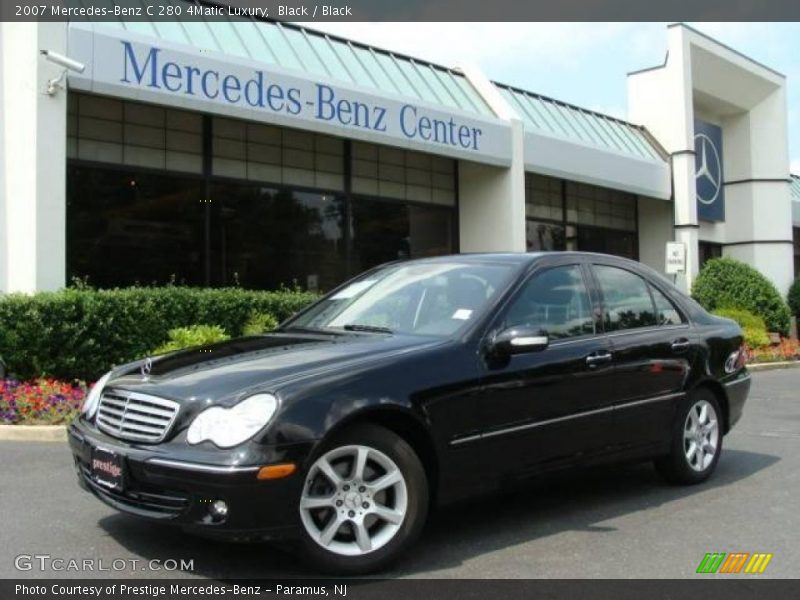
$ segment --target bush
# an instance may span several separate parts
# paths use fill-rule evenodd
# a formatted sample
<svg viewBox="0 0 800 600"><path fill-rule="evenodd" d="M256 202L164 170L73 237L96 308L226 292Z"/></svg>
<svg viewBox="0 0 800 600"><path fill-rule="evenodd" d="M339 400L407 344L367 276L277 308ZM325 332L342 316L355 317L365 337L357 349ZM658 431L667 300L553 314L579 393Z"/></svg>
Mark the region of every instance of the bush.
<svg viewBox="0 0 800 600"><path fill-rule="evenodd" d="M731 258L711 259L700 272L692 289L692 296L705 308L710 311L720 308L735 308L744 309L763 318L769 331L777 331L784 335L788 334L790 318L790 312L774 285L762 274L753 267Z"/></svg>
<svg viewBox="0 0 800 600"><path fill-rule="evenodd" d="M800 276L791 285L787 296L788 304L793 315L800 319Z"/></svg>
<svg viewBox="0 0 800 600"><path fill-rule="evenodd" d="M153 354L163 354L179 350L201 346L205 346L230 339L230 337L221 327L214 325L196 325L189 327L184 327L171 329L168 333L169 341L153 350Z"/></svg>
<svg viewBox="0 0 800 600"><path fill-rule="evenodd" d="M213 289L170 286L166 287L137 287L109 290L73 289L29 295L21 294L0 295L0 354L5 360L10 374L23 379L47 376L69 381L76 378L92 382L113 366L140 358L165 342L169 330L198 324L217 325L234 337L241 335L245 324L253 312L269 313L279 320L284 320L316 298L315 294L287 290L267 292L229 288Z"/></svg>
<svg viewBox="0 0 800 600"><path fill-rule="evenodd" d="M760 348L771 345L764 319L746 310L733 308L722 308L714 311L713 314L734 320L742 327L745 342L749 348Z"/></svg>
<svg viewBox="0 0 800 600"><path fill-rule="evenodd" d="M278 326L278 321L270 313L265 313L253 312L247 322L244 326L242 331L243 335L258 335L274 329Z"/></svg>

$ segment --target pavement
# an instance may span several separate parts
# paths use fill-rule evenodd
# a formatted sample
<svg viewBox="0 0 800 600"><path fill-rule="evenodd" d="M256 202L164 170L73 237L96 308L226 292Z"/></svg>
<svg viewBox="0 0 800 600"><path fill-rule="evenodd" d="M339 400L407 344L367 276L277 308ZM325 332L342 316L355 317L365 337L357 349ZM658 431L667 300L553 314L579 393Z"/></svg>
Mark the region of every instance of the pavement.
<svg viewBox="0 0 800 600"><path fill-rule="evenodd" d="M474 500L433 514L419 543L385 576L424 578L670 578L725 577L694 574L706 552L768 552L774 555L762 578L796 578L800 561L800 399L800 369L756 373L743 419L725 439L723 453L714 477L704 484L688 487L668 486L660 480L650 464L634 464L566 473L537 480L509 493ZM4 441L0 443L0 503L3 519L0 552L0 578L239 578L262 577L281 578L315 576L291 554L266 544L229 544L192 537L174 529L117 513L78 488L66 443ZM94 559L95 572L57 570L61 563L38 565L53 559ZM192 560L191 570L144 570L153 558L170 567L169 559ZM48 559L15 559L19 556L48 555ZM31 570L17 570L14 564L31 565ZM100 559L107 571L98 571Z"/></svg>

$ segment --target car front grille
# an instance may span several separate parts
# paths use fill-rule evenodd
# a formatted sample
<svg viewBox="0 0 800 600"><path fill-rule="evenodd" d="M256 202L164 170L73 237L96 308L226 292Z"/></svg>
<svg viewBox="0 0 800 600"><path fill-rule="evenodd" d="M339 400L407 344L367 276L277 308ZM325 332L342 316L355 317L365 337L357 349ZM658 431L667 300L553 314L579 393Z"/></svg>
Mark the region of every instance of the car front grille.
<svg viewBox="0 0 800 600"><path fill-rule="evenodd" d="M179 404L173 401L136 392L113 390L104 390L100 400L96 420L97 427L116 438L153 443L158 443L165 438L178 413Z"/></svg>

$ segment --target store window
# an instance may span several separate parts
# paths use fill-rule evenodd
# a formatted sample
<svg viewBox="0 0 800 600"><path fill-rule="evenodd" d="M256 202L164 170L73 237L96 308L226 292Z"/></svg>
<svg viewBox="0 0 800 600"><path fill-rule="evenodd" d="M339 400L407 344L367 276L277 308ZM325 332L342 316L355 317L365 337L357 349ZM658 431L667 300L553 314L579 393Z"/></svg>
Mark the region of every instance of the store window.
<svg viewBox="0 0 800 600"><path fill-rule="evenodd" d="M205 248L204 243L205 211L200 201L202 197L202 180L195 177L137 172L132 170L87 168L71 166L68 170L67 185L67 278L87 278L90 284L100 287L124 286L138 284L163 284L173 281L180 284L199 285L204 283Z"/></svg>
<svg viewBox="0 0 800 600"><path fill-rule="evenodd" d="M699 256L699 267L701 270L707 261L715 258L719 258L723 256L723 248L722 244L709 242L700 241L698 246Z"/></svg>
<svg viewBox="0 0 800 600"><path fill-rule="evenodd" d="M68 96L67 117L67 155L69 159L198 174L202 174L202 114L99 96L71 92Z"/></svg>
<svg viewBox="0 0 800 600"><path fill-rule="evenodd" d="M531 173L526 173L526 229L527 247L529 251L558 250L578 250L611 254L634 259L638 259L638 235L636 205L636 197L632 194Z"/></svg>
<svg viewBox="0 0 800 600"><path fill-rule="evenodd" d="M215 281L222 285L240 285L247 288L272 289L282 286L297 287L313 290L328 290L347 278L345 225L346 203L344 196L338 194L301 191L284 188L219 182L212 185L212 198L220 207L216 230L212 230L212 254L218 258L212 262Z"/></svg>
<svg viewBox="0 0 800 600"><path fill-rule="evenodd" d="M358 195L396 199L450 206L454 206L456 194L455 177L456 162L451 159L413 151L361 142L352 142L352 192Z"/></svg>
<svg viewBox="0 0 800 600"><path fill-rule="evenodd" d="M456 252L456 161L427 154L358 142L298 130L219 117L204 118L201 114L74 92L68 99L68 273L101 287L174 282L190 285L240 285L247 288L270 289L283 285L326 291L349 277L383 262ZM351 182L346 181L348 153L351 157Z"/></svg>
<svg viewBox="0 0 800 600"><path fill-rule="evenodd" d="M355 271L358 272L379 264L390 261L446 254L453 252L453 234L452 211L432 206L411 205L357 197L353 203L353 258Z"/></svg>

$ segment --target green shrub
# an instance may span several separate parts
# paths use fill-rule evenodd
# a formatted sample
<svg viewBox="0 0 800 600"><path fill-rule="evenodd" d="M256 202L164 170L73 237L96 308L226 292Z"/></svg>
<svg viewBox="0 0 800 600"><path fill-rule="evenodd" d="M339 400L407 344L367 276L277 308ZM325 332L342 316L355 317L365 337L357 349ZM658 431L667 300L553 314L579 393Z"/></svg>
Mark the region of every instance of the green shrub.
<svg viewBox="0 0 800 600"><path fill-rule="evenodd" d="M735 320L742 328L745 341L749 348L759 348L771 345L764 319L746 310L734 308L722 308L714 311L713 314Z"/></svg>
<svg viewBox="0 0 800 600"><path fill-rule="evenodd" d="M788 298L788 304L793 315L800 319L800 277L794 280L794 281L790 287L787 298Z"/></svg>
<svg viewBox="0 0 800 600"><path fill-rule="evenodd" d="M188 327L183 327L171 329L168 333L169 341L153 350L153 354L162 354L179 350L201 346L205 346L230 339L230 337L223 328L215 325L195 325Z"/></svg>
<svg viewBox="0 0 800 600"><path fill-rule="evenodd" d="M242 331L243 335L258 335L274 329L278 326L278 321L271 314L267 313L253 312L248 320L243 327Z"/></svg>
<svg viewBox="0 0 800 600"><path fill-rule="evenodd" d="M769 331L776 331L786 335L789 329L790 315L788 307L773 284L762 274L754 268L742 262L727 257L709 260L698 276L692 290L692 296L706 309L712 311L718 308L728 308L732 307L744 309L763 318Z"/></svg>
<svg viewBox="0 0 800 600"><path fill-rule="evenodd" d="M217 325L233 337L241 335L245 324L254 312L272 314L277 320L284 320L314 300L316 296L310 293L287 290L268 292L228 288L215 289L170 286L166 287L137 287L109 290L73 289L29 295L21 294L0 295L0 354L4 357L10 374L25 379L47 376L69 381L76 378L92 382L113 366L134 360L146 355L166 341L168 330L200 324Z"/></svg>

